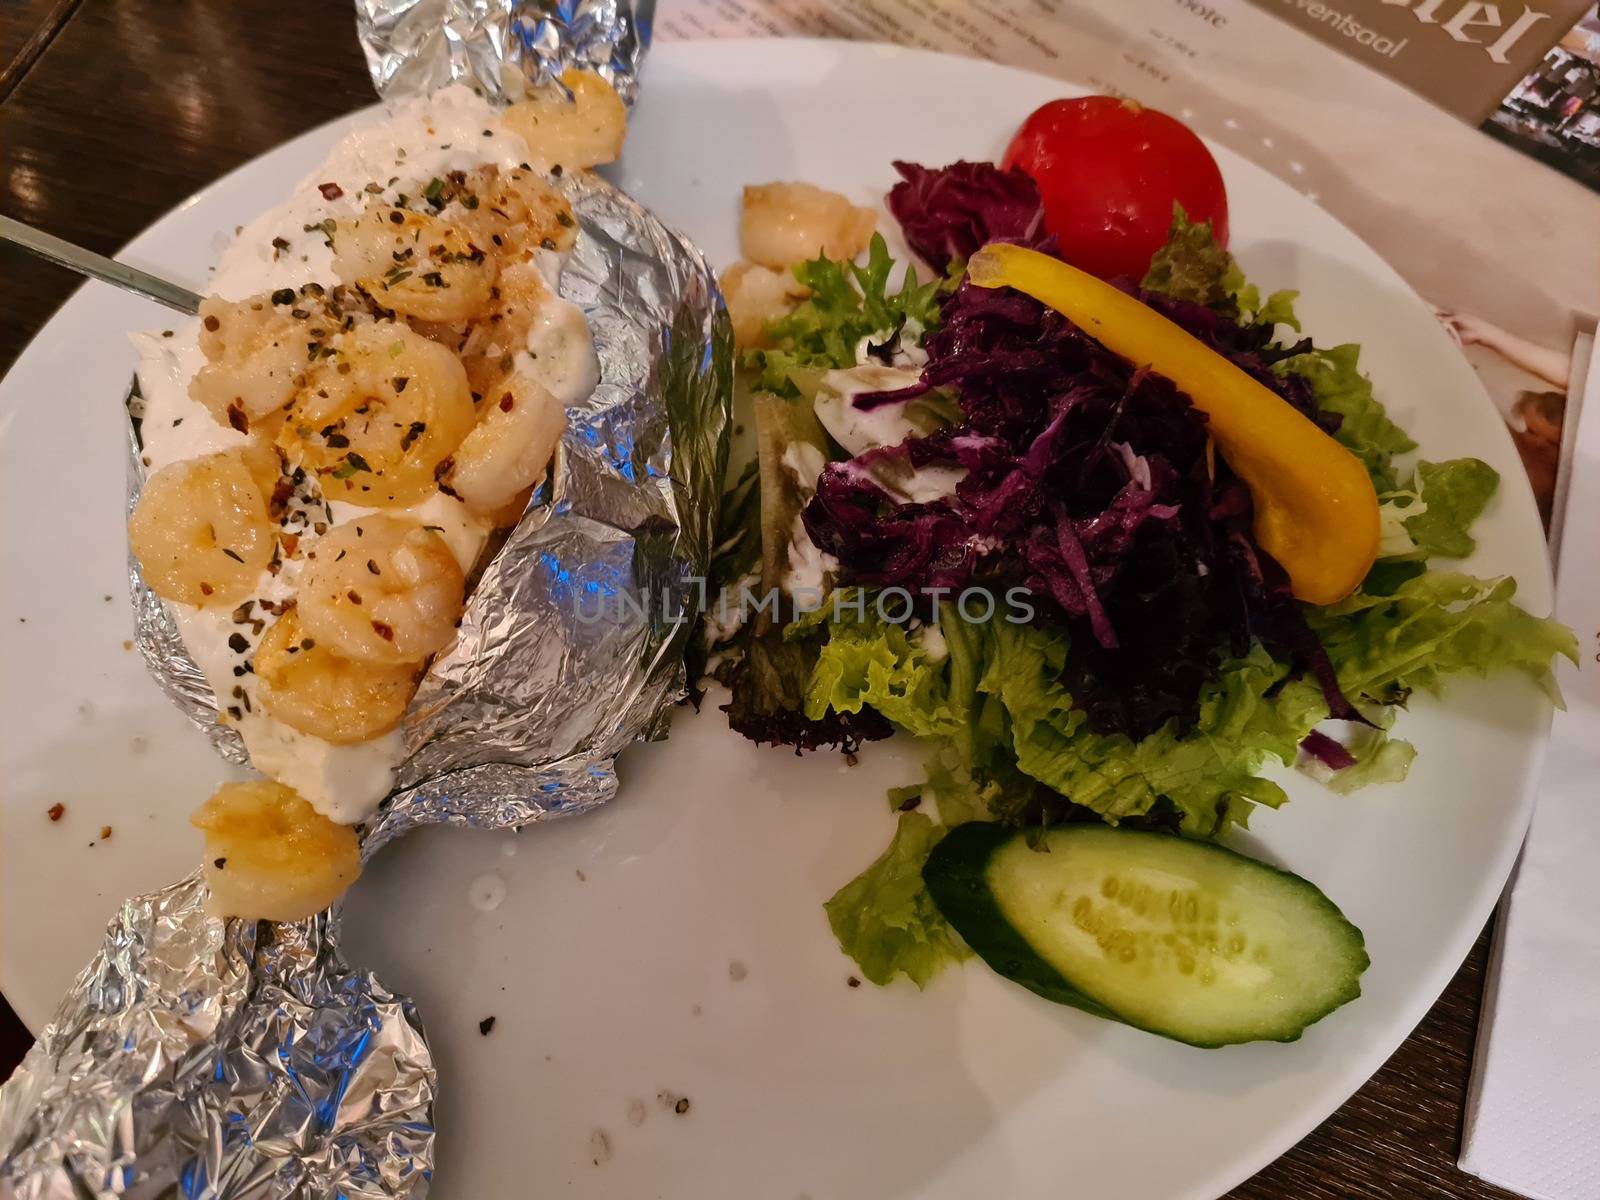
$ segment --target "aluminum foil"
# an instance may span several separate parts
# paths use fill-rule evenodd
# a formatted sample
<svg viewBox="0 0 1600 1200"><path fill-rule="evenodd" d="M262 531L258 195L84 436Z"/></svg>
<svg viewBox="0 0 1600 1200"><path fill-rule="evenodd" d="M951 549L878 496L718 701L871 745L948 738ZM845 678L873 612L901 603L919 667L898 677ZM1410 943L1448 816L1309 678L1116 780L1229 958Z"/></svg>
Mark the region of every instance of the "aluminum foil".
<svg viewBox="0 0 1600 1200"><path fill-rule="evenodd" d="M660 732L683 683L682 651L710 552L728 444L732 340L713 274L697 250L601 179L566 179L581 232L559 290L585 311L601 362L601 384L570 421L551 479L474 587L456 644L434 662L403 728L407 752L394 792L362 835L364 856L410 828L430 823L504 829L595 806L615 793L614 757L633 740ZM341 958L337 911L292 926L218 920L206 914L204 886L196 876L125 904L39 1041L0 1093L0 1195L39 1200L91 1197L423 1197L431 1180L436 1072L414 1006ZM243 761L242 746L215 718L214 698L166 612L131 570L138 644L160 684L230 760ZM390 72L386 95L451 79L428 70ZM392 6L397 23L420 10L485 13L495 5L421 3ZM582 619L584 594L633 597L599 621ZM562 5L569 23L581 12L627 15L626 5ZM130 505L141 483L136 441L130 440ZM395 53L391 44L368 40L369 61ZM362 0L363 31L378 3Z"/></svg>
<svg viewBox="0 0 1600 1200"><path fill-rule="evenodd" d="M627 103L635 97L639 64L650 42L655 0L412 0L357 0L357 27L372 80L380 96L389 99L424 94L454 81L465 82L494 99L516 99L527 86L543 84L573 66L597 71L611 81Z"/></svg>
<svg viewBox="0 0 1600 1200"><path fill-rule="evenodd" d="M164 890L128 901L112 922L103 948L65 997L51 1025L0 1094L0 1194L26 1200L78 1200L82 1197L388 1197L424 1195L432 1167L434 1070L413 1005L342 961L328 916L289 926L215 920L204 911L205 889L197 874Z"/></svg>

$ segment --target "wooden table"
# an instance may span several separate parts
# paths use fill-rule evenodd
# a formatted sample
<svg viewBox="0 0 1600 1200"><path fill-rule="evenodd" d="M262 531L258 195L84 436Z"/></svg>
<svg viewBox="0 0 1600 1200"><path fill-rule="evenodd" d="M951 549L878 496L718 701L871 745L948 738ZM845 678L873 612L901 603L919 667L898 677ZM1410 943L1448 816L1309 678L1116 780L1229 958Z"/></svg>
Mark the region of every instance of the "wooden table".
<svg viewBox="0 0 1600 1200"><path fill-rule="evenodd" d="M0 147L5 155L0 211L103 253L110 253L182 199L228 170L310 127L372 102L373 96L345 3L328 0L7 0L0 12ZM1487 933L1421 1025L1376 1076L1325 1124L1230 1196L1306 1200L1481 1198L1510 1196L1457 1171L1455 1161L1487 952ZM7 246L0 246L0 369L4 369L77 285L74 279ZM32 1040L10 1009L0 1000L0 1077L8 1074Z"/></svg>

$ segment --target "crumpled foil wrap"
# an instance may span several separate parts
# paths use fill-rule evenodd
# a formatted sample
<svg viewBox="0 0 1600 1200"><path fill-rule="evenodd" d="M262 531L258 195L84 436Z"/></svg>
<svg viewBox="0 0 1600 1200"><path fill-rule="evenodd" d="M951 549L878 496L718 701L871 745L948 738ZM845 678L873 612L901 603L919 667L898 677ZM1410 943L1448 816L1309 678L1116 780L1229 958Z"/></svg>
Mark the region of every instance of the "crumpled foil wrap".
<svg viewBox="0 0 1600 1200"><path fill-rule="evenodd" d="M682 656L712 545L730 428L732 340L714 275L697 250L600 179L584 176L564 180L581 229L559 290L585 311L601 361L601 381L591 399L573 411L551 478L474 586L456 643L434 662L403 728L407 752L394 792L362 834L365 857L413 826L441 823L503 829L594 807L615 793L614 757L634 739L660 733L683 686ZM289 926L218 920L207 915L199 874L123 905L97 954L0 1096L0 1196L45 1200L91 1197L423 1197L432 1176L436 1074L415 1007L340 956L337 911ZM230 760L244 761L236 736L215 722L215 700L166 611L132 571L137 640L159 683ZM602 620L584 619L584 598L619 598ZM142 481L134 437L130 439L130 505Z"/></svg>
<svg viewBox="0 0 1600 1200"><path fill-rule="evenodd" d="M639 64L649 45L655 0L436 0L356 0L357 26L374 86L385 99L424 94L454 81L465 82L494 99L516 99L527 86L545 83L572 66L596 71L611 81L627 103L636 96Z"/></svg>
<svg viewBox="0 0 1600 1200"><path fill-rule="evenodd" d="M343 962L329 916L284 926L212 919L204 911L205 889L197 873L182 882L127 902L111 924L106 944L67 995L51 1025L0 1094L0 1195L36 1200L118 1196L379 1198L424 1195L432 1167L434 1069L413 1005Z"/></svg>

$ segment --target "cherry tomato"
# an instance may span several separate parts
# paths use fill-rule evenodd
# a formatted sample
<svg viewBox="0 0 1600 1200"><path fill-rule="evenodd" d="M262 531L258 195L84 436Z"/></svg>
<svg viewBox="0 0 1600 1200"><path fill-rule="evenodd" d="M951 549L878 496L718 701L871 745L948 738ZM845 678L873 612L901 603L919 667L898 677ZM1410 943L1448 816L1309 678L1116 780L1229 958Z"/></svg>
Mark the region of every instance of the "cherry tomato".
<svg viewBox="0 0 1600 1200"><path fill-rule="evenodd" d="M1041 193L1047 229L1058 237L1065 260L1104 278L1124 276L1137 280L1143 277L1153 254L1165 243L1176 201L1193 221L1210 221L1218 244L1227 245L1227 197L1217 164L1199 137L1175 118L1133 102L1105 95L1047 102L1026 119L1008 147L1002 166L1019 168L1035 180Z"/></svg>

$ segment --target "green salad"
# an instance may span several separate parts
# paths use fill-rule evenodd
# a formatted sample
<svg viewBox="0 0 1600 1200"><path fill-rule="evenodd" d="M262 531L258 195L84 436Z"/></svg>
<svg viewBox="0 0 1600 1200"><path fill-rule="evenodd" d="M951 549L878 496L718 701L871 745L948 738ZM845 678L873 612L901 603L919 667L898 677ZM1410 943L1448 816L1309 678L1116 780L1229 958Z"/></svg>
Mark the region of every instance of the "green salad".
<svg viewBox="0 0 1600 1200"><path fill-rule="evenodd" d="M723 614L708 624L712 673L730 689L729 722L746 737L803 750L861 745L899 730L927 744L926 780L886 797L898 820L891 843L825 904L841 949L878 985L904 975L919 986L975 950L1000 972L1048 997L1199 1044L1288 1036L1353 994L1366 960L1359 934L1310 884L1207 846L1287 795L1264 771L1295 764L1336 793L1404 779L1417 751L1392 729L1414 692L1439 693L1449 675L1521 671L1550 687L1552 659L1576 654L1571 632L1518 606L1514 579L1474 577L1457 568L1500 481L1479 459L1427 460L1375 398L1354 345L1320 347L1301 332L1290 292L1261 296L1205 226L1176 212L1167 242L1139 284L1122 287L1188 355L1211 354L1285 415L1306 445L1329 439L1358 460L1376 500L1377 524L1353 589L1329 604L1302 601L1291 567L1262 548L1267 493L1248 476L1239 436L1171 379L1114 351L1058 310L1015 288L979 286L964 268L990 242L1054 254L1010 172L964 162L939 172L907 167L889 205L932 274L898 268L877 236L862 263L817 258L793 269L808 295L745 355L758 452L728 496L716 569ZM1283 1012L1190 1027L1171 1013L1209 1011L1180 986L1221 970L1236 926L1242 964L1254 953L1309 983ZM1174 986L1171 1012L1151 1010L1102 969L1122 954ZM1299 914L1292 946L1244 939L1257 904ZM1151 893L1138 860L1185 870L1196 852L1194 892ZM1101 965L1084 964L1059 932L1072 913L1099 939ZM1308 474L1299 443L1250 448L1286 477ZM727 619L739 592L781 596L783 602ZM1132 916L1152 905L1192 924L1177 932ZM1030 923L1029 905L1053 888L1060 919ZM1140 834L1132 840L1080 837L1078 829ZM1104 922L1116 904L1133 905L1116 929ZM1361 553L1314 544L1306 554Z"/></svg>

